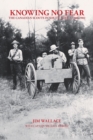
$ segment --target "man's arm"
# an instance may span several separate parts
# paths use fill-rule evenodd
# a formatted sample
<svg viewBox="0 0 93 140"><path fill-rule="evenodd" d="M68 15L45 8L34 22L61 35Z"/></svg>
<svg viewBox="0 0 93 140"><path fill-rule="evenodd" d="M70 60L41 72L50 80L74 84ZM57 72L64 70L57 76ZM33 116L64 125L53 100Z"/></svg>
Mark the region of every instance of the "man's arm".
<svg viewBox="0 0 93 140"><path fill-rule="evenodd" d="M14 61L23 61L23 57L22 52L23 51L19 50L19 55L16 59L16 57L13 58Z"/></svg>
<svg viewBox="0 0 93 140"><path fill-rule="evenodd" d="M9 54L7 58L11 61L12 61L11 56L11 51L10 49Z"/></svg>
<svg viewBox="0 0 93 140"><path fill-rule="evenodd" d="M74 52L74 50L72 53L72 50L68 50L68 52L69 56L73 56Z"/></svg>
<svg viewBox="0 0 93 140"><path fill-rule="evenodd" d="M89 53L87 48L86 48L84 53L86 58L89 58Z"/></svg>
<svg viewBox="0 0 93 140"><path fill-rule="evenodd" d="M66 63L67 59L64 53L62 51L60 55L62 59L62 62Z"/></svg>
<svg viewBox="0 0 93 140"><path fill-rule="evenodd" d="M23 55L21 49L20 52L20 61L23 61Z"/></svg>
<svg viewBox="0 0 93 140"><path fill-rule="evenodd" d="M76 62L77 64L77 51L76 49L73 55L73 59L72 57L73 62Z"/></svg>

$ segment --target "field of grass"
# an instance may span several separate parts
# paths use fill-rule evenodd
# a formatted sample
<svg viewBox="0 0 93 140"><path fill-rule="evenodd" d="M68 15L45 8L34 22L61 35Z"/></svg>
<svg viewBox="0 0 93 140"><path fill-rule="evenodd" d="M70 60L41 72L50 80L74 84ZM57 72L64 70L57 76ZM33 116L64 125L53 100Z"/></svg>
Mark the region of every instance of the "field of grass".
<svg viewBox="0 0 93 140"><path fill-rule="evenodd" d="M70 92L67 92L64 86L64 84L60 84L59 88L57 93L49 93L48 91L49 85L44 84L42 91L36 95L35 99L31 99L27 92L27 90L20 90L19 85L16 90L11 90L12 83L11 80L4 79L0 79L0 131L0 140L48 140L46 139L53 140L57 140L61 139L68 140L81 140L79 139L86 140L93 140L93 81L91 84L91 89L88 88L86 82L83 83L78 94L74 94L69 91ZM31 123L33 119L45 119L59 119L61 120L61 124L65 124L69 127L57 127L51 128L53 127L45 128L47 127L39 128L41 127L35 128L26 128L25 125Z"/></svg>

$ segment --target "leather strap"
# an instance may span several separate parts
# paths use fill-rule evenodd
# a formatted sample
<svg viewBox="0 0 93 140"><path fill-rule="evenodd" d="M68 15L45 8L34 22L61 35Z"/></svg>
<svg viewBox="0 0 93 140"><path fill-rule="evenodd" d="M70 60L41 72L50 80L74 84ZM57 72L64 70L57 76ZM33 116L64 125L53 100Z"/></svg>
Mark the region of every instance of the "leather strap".
<svg viewBox="0 0 93 140"><path fill-rule="evenodd" d="M11 58L13 61L13 59L17 53L18 51L18 50L17 48L14 54Z"/></svg>

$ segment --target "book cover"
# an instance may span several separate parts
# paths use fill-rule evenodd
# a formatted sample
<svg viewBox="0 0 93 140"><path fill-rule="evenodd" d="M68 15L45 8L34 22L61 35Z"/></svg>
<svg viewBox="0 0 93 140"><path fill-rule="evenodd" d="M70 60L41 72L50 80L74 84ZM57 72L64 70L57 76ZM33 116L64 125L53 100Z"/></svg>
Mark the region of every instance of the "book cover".
<svg viewBox="0 0 93 140"><path fill-rule="evenodd" d="M87 1L81 0L39 0L4 0L0 2L0 123L0 140L57 140L61 139L68 140L93 140L93 129L92 131L93 123L93 85L92 87L93 79L93 18L93 14L92 10L93 4L92 0ZM18 44L18 49L20 50L19 55L20 55L22 51L23 60L21 63L17 61L11 62L16 55L19 53L16 51L10 62L11 55L9 55L10 51L13 50L14 44ZM82 52L84 58L79 57L79 62L72 62L71 52L75 56L76 50L80 45L80 41L83 42L83 48L85 47ZM80 71L78 64L82 66L88 65ZM13 88L13 82L17 83L15 90ZM20 72L22 77L21 80L22 84L20 89ZM16 72L12 73L11 70L11 63L14 66L12 70ZM12 41L18 41L15 43ZM71 51L74 50L75 52Z"/></svg>

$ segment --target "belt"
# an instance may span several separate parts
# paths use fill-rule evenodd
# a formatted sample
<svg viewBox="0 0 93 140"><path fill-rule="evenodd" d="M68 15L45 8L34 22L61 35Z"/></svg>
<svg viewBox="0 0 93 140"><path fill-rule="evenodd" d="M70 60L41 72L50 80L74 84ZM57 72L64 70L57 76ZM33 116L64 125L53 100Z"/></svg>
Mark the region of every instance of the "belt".
<svg viewBox="0 0 93 140"><path fill-rule="evenodd" d="M77 58L80 59L85 59L85 57L83 58Z"/></svg>
<svg viewBox="0 0 93 140"><path fill-rule="evenodd" d="M15 60L17 61L11 61L11 63L21 63L23 61L19 61Z"/></svg>

